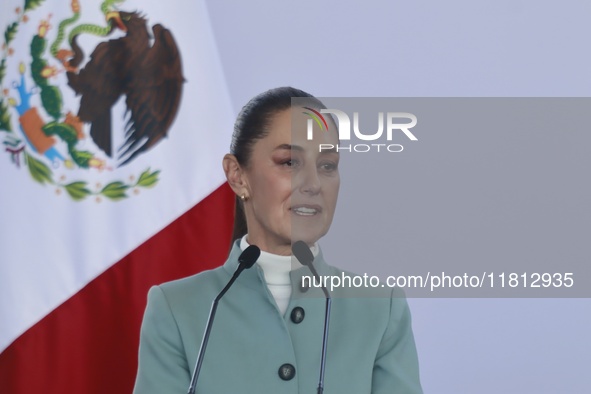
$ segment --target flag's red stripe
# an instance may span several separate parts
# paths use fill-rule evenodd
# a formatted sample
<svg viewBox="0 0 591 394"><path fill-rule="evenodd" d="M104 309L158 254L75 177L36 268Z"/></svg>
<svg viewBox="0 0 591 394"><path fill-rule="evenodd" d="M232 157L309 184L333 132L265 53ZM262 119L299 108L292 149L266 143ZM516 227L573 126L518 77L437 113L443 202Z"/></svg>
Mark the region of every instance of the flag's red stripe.
<svg viewBox="0 0 591 394"><path fill-rule="evenodd" d="M234 195L225 184L200 203L105 272L23 334L0 355L0 393L6 394L53 393L58 394L75 393L128 394L132 391L137 365L137 349L139 341L139 331L148 289L153 285L188 275L220 265L227 256L233 218Z"/></svg>

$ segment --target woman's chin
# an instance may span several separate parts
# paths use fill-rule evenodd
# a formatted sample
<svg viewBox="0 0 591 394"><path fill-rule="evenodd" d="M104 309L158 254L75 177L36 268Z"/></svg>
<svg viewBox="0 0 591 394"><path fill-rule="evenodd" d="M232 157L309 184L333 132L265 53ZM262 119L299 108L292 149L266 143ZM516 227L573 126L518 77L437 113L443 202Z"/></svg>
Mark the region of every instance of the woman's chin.
<svg viewBox="0 0 591 394"><path fill-rule="evenodd" d="M307 226L305 227L292 228L292 232L291 236L292 244L298 241L302 241L309 245L312 245L318 241L326 232L325 230Z"/></svg>

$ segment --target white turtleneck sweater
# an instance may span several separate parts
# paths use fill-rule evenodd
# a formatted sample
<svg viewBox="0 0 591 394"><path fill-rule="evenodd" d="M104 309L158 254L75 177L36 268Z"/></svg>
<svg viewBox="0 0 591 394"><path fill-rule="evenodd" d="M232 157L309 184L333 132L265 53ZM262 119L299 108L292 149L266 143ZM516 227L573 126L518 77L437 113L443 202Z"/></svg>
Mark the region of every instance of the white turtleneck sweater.
<svg viewBox="0 0 591 394"><path fill-rule="evenodd" d="M292 292L290 276L290 271L301 267L302 265L294 258L292 263L292 256L282 256L262 251L257 263L263 271L266 284L277 305L281 315L284 315L287 309ZM249 245L247 241L247 234L241 238L240 245L241 250L245 250ZM310 249L315 257L318 253L318 246L315 243Z"/></svg>

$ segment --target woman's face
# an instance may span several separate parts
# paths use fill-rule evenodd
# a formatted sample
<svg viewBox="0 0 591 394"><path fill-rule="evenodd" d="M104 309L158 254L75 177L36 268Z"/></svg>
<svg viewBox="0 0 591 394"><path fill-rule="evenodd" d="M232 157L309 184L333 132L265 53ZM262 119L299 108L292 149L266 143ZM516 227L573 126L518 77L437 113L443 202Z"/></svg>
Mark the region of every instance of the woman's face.
<svg viewBox="0 0 591 394"><path fill-rule="evenodd" d="M319 144L331 144L337 147L338 141L336 127L331 127L330 131L314 130L314 140L307 140L307 118L302 107L277 112L270 122L268 135L254 144L250 160L243 173L249 199L245 204L245 212L248 229L248 241L271 253L286 255L291 254L291 246L293 242L301 240L311 245L328 232L333 218L341 179L338 172L339 154L335 151L319 151Z"/></svg>

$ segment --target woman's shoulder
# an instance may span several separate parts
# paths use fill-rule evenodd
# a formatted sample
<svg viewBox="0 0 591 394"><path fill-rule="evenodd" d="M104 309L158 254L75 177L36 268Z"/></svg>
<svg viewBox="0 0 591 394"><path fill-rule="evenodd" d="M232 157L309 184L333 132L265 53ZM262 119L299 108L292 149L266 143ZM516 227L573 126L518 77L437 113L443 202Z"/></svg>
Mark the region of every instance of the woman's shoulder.
<svg viewBox="0 0 591 394"><path fill-rule="evenodd" d="M230 279L232 275L238 267L238 261L241 251L236 241L225 262L217 268L206 270L190 276L160 284L158 287L167 297L181 298L198 293L199 295L215 297Z"/></svg>
<svg viewBox="0 0 591 394"><path fill-rule="evenodd" d="M211 301L220 290L225 282L227 282L230 276L224 268L224 265L216 268L208 270L186 277L166 282L152 287L149 293L160 293L167 301L171 305L183 304L186 300L195 298L207 300Z"/></svg>
<svg viewBox="0 0 591 394"><path fill-rule="evenodd" d="M320 274L323 284L330 290L335 298L364 298L395 299L406 300L406 294L402 288L391 286L385 281L376 275L369 274L350 271L325 263L324 268Z"/></svg>

